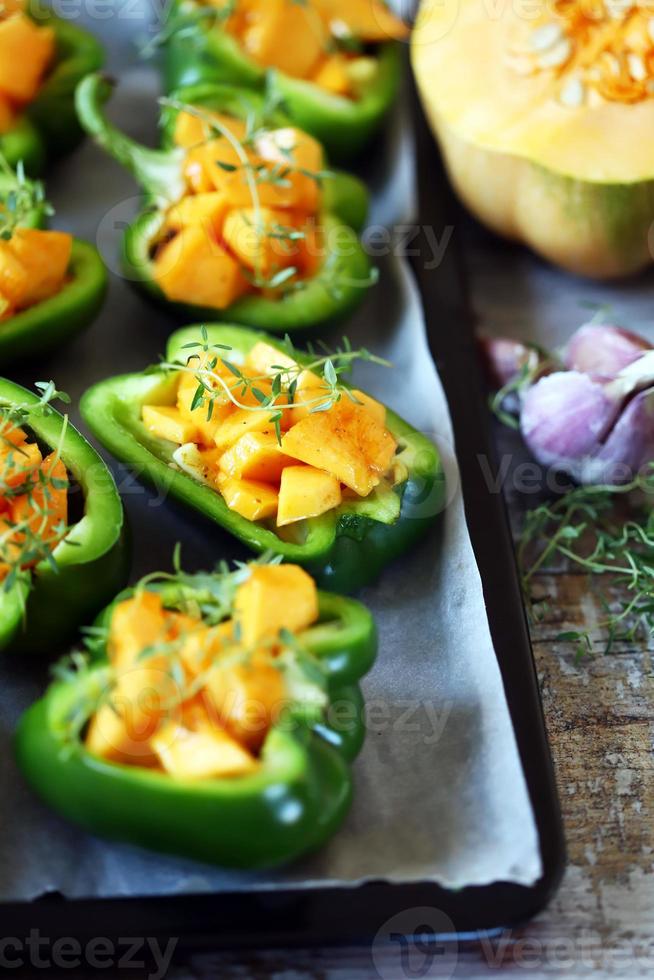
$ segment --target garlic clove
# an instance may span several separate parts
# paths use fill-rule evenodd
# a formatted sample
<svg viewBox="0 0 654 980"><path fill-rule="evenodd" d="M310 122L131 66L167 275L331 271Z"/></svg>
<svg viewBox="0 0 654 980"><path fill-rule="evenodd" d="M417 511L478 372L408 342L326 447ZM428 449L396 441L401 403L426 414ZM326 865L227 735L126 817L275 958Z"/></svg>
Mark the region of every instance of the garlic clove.
<svg viewBox="0 0 654 980"><path fill-rule="evenodd" d="M576 479L581 471L584 460L595 455L618 416L619 405L605 390L603 386L585 374L575 371L553 373L542 378L524 393L520 421L522 435L533 456L543 465L565 471Z"/></svg>
<svg viewBox="0 0 654 980"><path fill-rule="evenodd" d="M541 352L535 347L507 338L483 337L478 337L478 348L484 372L488 384L493 390L498 390L504 387L510 382L527 366L535 369L541 359Z"/></svg>
<svg viewBox="0 0 654 980"><path fill-rule="evenodd" d="M603 483L616 485L631 482L646 464L654 461L654 387L638 393L626 406L595 456L582 471L580 475L580 483Z"/></svg>
<svg viewBox="0 0 654 980"><path fill-rule="evenodd" d="M567 344L563 354L564 365L569 369L588 374L597 379L613 379L622 370L641 356L644 351L651 350L652 346L648 341L634 333L617 326L588 323L578 329Z"/></svg>

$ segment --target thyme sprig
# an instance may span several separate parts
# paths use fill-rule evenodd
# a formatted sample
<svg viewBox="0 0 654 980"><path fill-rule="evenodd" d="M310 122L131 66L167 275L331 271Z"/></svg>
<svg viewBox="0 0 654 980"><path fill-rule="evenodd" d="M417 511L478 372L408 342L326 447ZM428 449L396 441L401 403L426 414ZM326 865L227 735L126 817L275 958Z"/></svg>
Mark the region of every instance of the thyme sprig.
<svg viewBox="0 0 654 980"><path fill-rule="evenodd" d="M164 26L145 42L141 43L139 50L140 56L145 59L151 58L175 36L182 37L195 33L198 25L204 22L208 24L210 28L222 27L236 11L238 4L238 0L228 0L221 6L204 6L198 5L193 9L185 9L183 13L178 12L168 13Z"/></svg>
<svg viewBox="0 0 654 980"><path fill-rule="evenodd" d="M647 470L625 485L581 486L528 512L518 545L518 558L524 590L533 618L538 618L539 602L532 595L533 576L558 558L590 575L607 575L611 586L627 593L627 598L612 604L600 596L604 616L593 628L566 631L559 634L557 640L575 643L578 658L599 649L608 654L616 642L632 642L637 638L650 639L654 634L654 512L651 505L654 492L654 463Z"/></svg>
<svg viewBox="0 0 654 980"><path fill-rule="evenodd" d="M227 356L233 349L229 345L210 344L206 327L200 329L201 340L184 345L182 349L196 352L185 364L180 362L162 362L160 368L190 375L197 381L197 388L191 403L191 410L206 407L207 421L211 421L215 407L225 404L226 399L238 408L250 412L268 412L280 444L282 410L291 407L305 407L311 414L330 410L344 398L356 404L358 400L343 379L358 360L390 368L391 363L363 348L353 350L348 338L343 338L342 346L332 351L322 345L320 351L309 344L309 358L298 360L291 340L287 335L284 341L285 353L279 358L288 362L271 365L268 374L249 375L232 359ZM298 382L304 371L319 375L321 382L315 393L298 395Z"/></svg>
<svg viewBox="0 0 654 980"><path fill-rule="evenodd" d="M42 208L47 216L54 213L51 206L46 202L44 188L42 182L29 180L25 174L22 160L18 163L15 172L4 155L0 152L0 175L3 180L3 186L0 195L0 240L7 241L11 239L17 228L24 224L29 215L37 208Z"/></svg>

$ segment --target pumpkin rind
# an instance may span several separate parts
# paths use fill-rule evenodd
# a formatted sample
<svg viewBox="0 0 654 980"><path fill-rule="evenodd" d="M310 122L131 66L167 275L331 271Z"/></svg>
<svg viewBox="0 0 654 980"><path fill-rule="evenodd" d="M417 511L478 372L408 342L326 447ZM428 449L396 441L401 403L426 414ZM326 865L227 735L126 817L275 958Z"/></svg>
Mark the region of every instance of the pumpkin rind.
<svg viewBox="0 0 654 980"><path fill-rule="evenodd" d="M427 114L441 147L450 179L463 201L480 220L501 235L524 242L552 262L578 274L600 279L635 273L652 262L654 250L654 142L643 136L654 129L654 92L635 102L611 101L588 89L581 105L565 105L561 97L568 79L577 77L576 66L584 51L583 44L565 68L519 75L507 61L506 52L516 30L535 31L534 23L522 24L512 4L490 16L485 0L446 0L443 5L423 4L412 42L412 62Z"/></svg>

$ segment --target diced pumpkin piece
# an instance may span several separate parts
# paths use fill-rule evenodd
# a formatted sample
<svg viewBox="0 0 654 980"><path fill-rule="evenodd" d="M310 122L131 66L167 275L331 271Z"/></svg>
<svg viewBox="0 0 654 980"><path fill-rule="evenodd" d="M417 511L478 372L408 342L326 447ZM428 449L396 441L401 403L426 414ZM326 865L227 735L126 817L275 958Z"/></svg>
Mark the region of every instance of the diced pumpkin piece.
<svg viewBox="0 0 654 980"><path fill-rule="evenodd" d="M293 127L287 127L264 131L256 140L256 152L262 159L283 169L285 181L289 182L294 191L293 198L293 207L304 212L314 214L319 210L321 198L319 175L324 168L324 155L322 146L317 140L303 131Z"/></svg>
<svg viewBox="0 0 654 980"><path fill-rule="evenodd" d="M220 461L220 469L226 476L238 479L247 479L274 484L278 483L285 467L295 462L281 452L276 434L272 432L252 432L243 436L222 455Z"/></svg>
<svg viewBox="0 0 654 980"><path fill-rule="evenodd" d="M229 204L223 193L216 191L187 195L169 209L166 216L165 230L179 231L187 226L198 225L209 235L218 235L222 229L223 220L229 208Z"/></svg>
<svg viewBox="0 0 654 980"><path fill-rule="evenodd" d="M183 229L169 242L159 249L154 264L154 278L169 299L220 309L226 309L247 290L248 286L235 259L201 227L194 226Z"/></svg>
<svg viewBox="0 0 654 980"><path fill-rule="evenodd" d="M347 68L348 60L344 55L337 53L328 57L320 63L311 79L314 83L324 89L336 95L343 96L349 96L351 89Z"/></svg>
<svg viewBox="0 0 654 980"><path fill-rule="evenodd" d="M186 364L193 370L180 372L180 378L177 396L177 407L182 415L193 421L199 432L201 442L208 446L213 446L214 438L217 429L221 422L231 413L233 406L227 394L218 398L214 397L211 418L208 417L209 405L207 395L203 404L192 407L197 392L199 388L199 381L193 372L208 362L206 356L193 355ZM212 371L222 377L233 377L219 359ZM205 382L208 386L210 379L205 377Z"/></svg>
<svg viewBox="0 0 654 980"><path fill-rule="evenodd" d="M386 426L386 407L368 394L357 389L353 389L352 394L367 412L369 412L382 426Z"/></svg>
<svg viewBox="0 0 654 980"><path fill-rule="evenodd" d="M315 5L326 21L332 34L336 37L351 36L363 41L372 43L406 39L409 35L409 27L396 17L382 0L315 0Z"/></svg>
<svg viewBox="0 0 654 980"><path fill-rule="evenodd" d="M296 368L298 364L296 360L266 342L258 341L252 348L248 354L247 359L247 366L256 375L274 374L278 373L276 368Z"/></svg>
<svg viewBox="0 0 654 980"><path fill-rule="evenodd" d="M289 222L287 212L263 207L259 209L249 208L238 208L230 211L225 220L223 230L223 238L231 251L243 265L266 278L276 271L294 264L294 260L297 253L297 241L294 237L298 231Z"/></svg>
<svg viewBox="0 0 654 980"><path fill-rule="evenodd" d="M275 565L252 565L250 577L238 588L234 603L234 619L239 624L241 640L246 647L253 647L265 639L274 639L283 628L297 634L318 620L318 598L315 582L305 570L298 566L290 564Z"/></svg>
<svg viewBox="0 0 654 980"><path fill-rule="evenodd" d="M200 627L188 632L184 639L184 643L180 652L180 659L188 673L193 677L207 670L212 664L215 659L232 647L236 643L234 623L231 619L212 627Z"/></svg>
<svg viewBox="0 0 654 980"><path fill-rule="evenodd" d="M143 650L165 640L168 630L166 615L159 596L151 591L144 589L137 591L134 596L117 604L112 612L108 643L108 655L111 662L119 670L123 670L133 664Z"/></svg>
<svg viewBox="0 0 654 980"><path fill-rule="evenodd" d="M189 150L184 165L184 176L191 190L196 194L218 191L223 194L231 207L254 207L255 199L251 183L248 179L248 168L263 163L262 158L238 148L225 138L221 137ZM256 198L261 207L296 208L305 194L302 181L294 181L287 177L282 180L266 180L260 177L256 184ZM271 159L268 169L279 168L279 162ZM285 159L285 167L289 168L289 160Z"/></svg>
<svg viewBox="0 0 654 980"><path fill-rule="evenodd" d="M291 411L292 422L293 426L308 415L327 400L330 394L330 390L325 380L315 373L305 369L298 375L297 384Z"/></svg>
<svg viewBox="0 0 654 980"><path fill-rule="evenodd" d="M311 4L303 4L286 0L253 0L249 5L247 23L242 35L243 47L250 56L261 65L276 68L289 75L300 78L307 78L323 53L328 37L323 23Z"/></svg>
<svg viewBox="0 0 654 980"><path fill-rule="evenodd" d="M27 441L27 433L21 428L15 425L15 423L5 416L4 419L0 416L0 445L22 446Z"/></svg>
<svg viewBox="0 0 654 980"><path fill-rule="evenodd" d="M23 13L25 8L25 0L3 0L0 9L0 18L4 19L16 13Z"/></svg>
<svg viewBox="0 0 654 980"><path fill-rule="evenodd" d="M380 481L382 475L388 471L393 461L396 444L390 432L362 407L358 406L344 398L331 409L309 415L297 423L282 437L282 448L284 452L307 464L331 473L347 486L361 496L367 496Z"/></svg>
<svg viewBox="0 0 654 980"><path fill-rule="evenodd" d="M256 771L259 765L254 756L223 728L210 719L200 707L191 712L186 709L181 720L172 720L163 724L152 739L152 746L166 772L178 778L201 779L242 776Z"/></svg>
<svg viewBox="0 0 654 980"><path fill-rule="evenodd" d="M0 21L0 91L15 101L25 103L33 100L37 93L46 70L53 58L55 49L54 32L50 27L39 27L28 17L18 14Z"/></svg>
<svg viewBox="0 0 654 980"><path fill-rule="evenodd" d="M19 260L11 246L11 241L0 241L0 295L10 307L16 307L23 299L28 289L28 273L23 263Z"/></svg>
<svg viewBox="0 0 654 980"><path fill-rule="evenodd" d="M17 308L25 308L36 304L52 296L60 290L67 272L72 252L72 236L65 232L23 228L17 228L8 242L8 247L24 268L27 274L27 281L21 295L16 302Z"/></svg>
<svg viewBox="0 0 654 980"><path fill-rule="evenodd" d="M219 473L217 480L219 489L228 507L246 519L252 521L261 520L273 516L277 511L278 495L276 489L270 485L259 481L234 479Z"/></svg>
<svg viewBox="0 0 654 980"><path fill-rule="evenodd" d="M180 111L176 118L174 133L174 141L178 146L187 147L192 147L207 141L218 136L217 130L211 125L191 113ZM240 143L246 137L246 125L243 120L220 113L216 113L198 106L212 122L228 129Z"/></svg>
<svg viewBox="0 0 654 980"><path fill-rule="evenodd" d="M262 652L251 657L247 663L223 667L219 663L209 672L204 694L209 711L239 742L248 746L253 752L261 747L270 728L276 721L286 701L286 689L281 671L274 666L268 653Z"/></svg>
<svg viewBox="0 0 654 980"><path fill-rule="evenodd" d="M318 516L338 506L341 502L341 486L339 480L331 474L313 467L312 466L288 466L281 474L277 520L278 526L284 526L305 519Z"/></svg>
<svg viewBox="0 0 654 980"><path fill-rule="evenodd" d="M268 411L251 411L246 408L236 408L218 428L214 437L214 446L224 452L237 442L245 435L252 432L274 433L274 428L270 421L271 416L276 410L272 408Z"/></svg>
<svg viewBox="0 0 654 980"><path fill-rule="evenodd" d="M145 426L152 434L160 438L180 445L187 442L200 442L199 430L192 420L185 418L177 408L166 406L151 406L145 405L142 410L142 419Z"/></svg>
<svg viewBox="0 0 654 980"><path fill-rule="evenodd" d="M129 668L118 677L115 688L91 720L84 743L89 752L111 761L139 765L155 765L157 760L151 741L179 694L177 687L164 665L149 662Z"/></svg>
<svg viewBox="0 0 654 980"><path fill-rule="evenodd" d="M67 522L68 508L68 484L66 467L54 452L43 460L42 468L43 480L35 480L30 493L21 495L12 499L9 510L12 522L23 527L28 526L30 531L44 541L56 545Z"/></svg>
<svg viewBox="0 0 654 980"><path fill-rule="evenodd" d="M15 488L32 479L33 475L40 467L42 463L42 455L37 443L26 443L16 447L5 447L0 452L0 480L11 488Z"/></svg>

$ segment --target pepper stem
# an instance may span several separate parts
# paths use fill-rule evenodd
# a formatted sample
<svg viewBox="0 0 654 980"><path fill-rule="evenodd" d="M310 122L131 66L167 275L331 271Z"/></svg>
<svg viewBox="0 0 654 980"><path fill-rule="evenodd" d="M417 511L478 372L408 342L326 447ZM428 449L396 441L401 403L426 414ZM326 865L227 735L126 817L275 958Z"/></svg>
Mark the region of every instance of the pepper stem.
<svg viewBox="0 0 654 980"><path fill-rule="evenodd" d="M96 72L83 79L76 89L76 106L81 125L90 136L131 173L148 194L159 201L168 202L176 201L182 196L184 189L182 167L185 151L181 148L165 151L153 149L139 144L115 127L108 119L103 107L110 96L115 83L105 75Z"/></svg>

